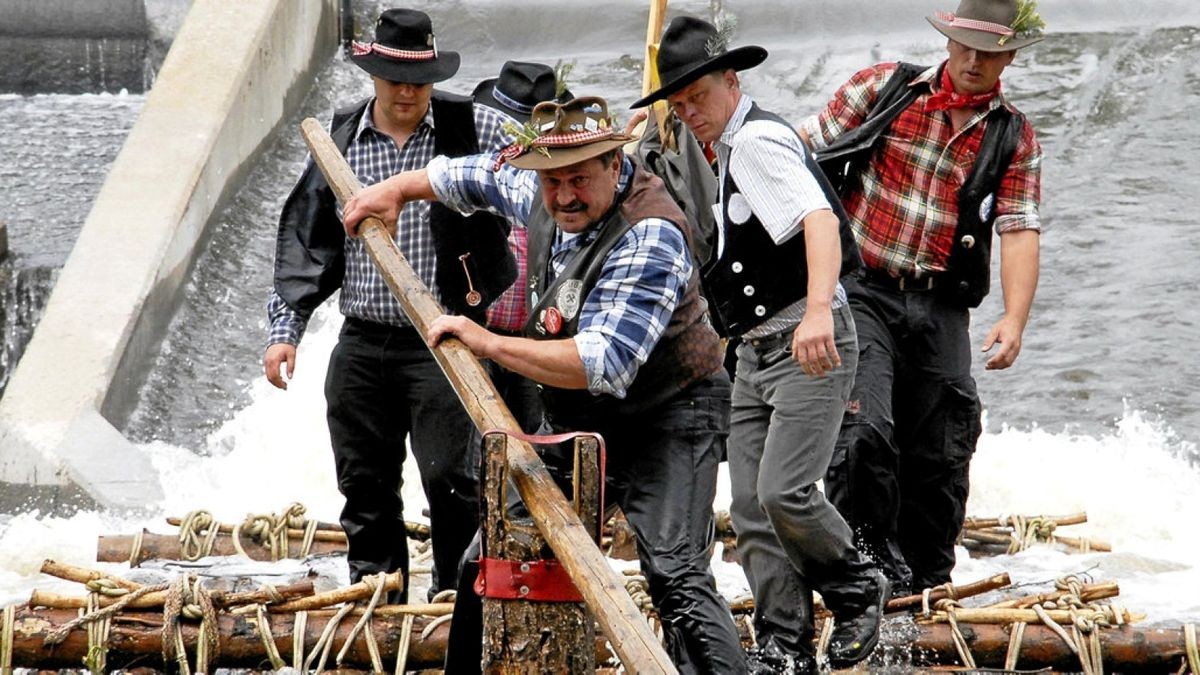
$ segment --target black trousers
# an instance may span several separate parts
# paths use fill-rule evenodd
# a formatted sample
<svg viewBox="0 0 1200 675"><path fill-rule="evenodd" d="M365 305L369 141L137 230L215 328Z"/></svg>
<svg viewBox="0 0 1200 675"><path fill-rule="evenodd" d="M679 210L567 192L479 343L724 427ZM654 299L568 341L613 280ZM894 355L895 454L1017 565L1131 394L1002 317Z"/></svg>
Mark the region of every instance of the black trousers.
<svg viewBox="0 0 1200 675"><path fill-rule="evenodd" d="M622 508L637 537L641 568L648 581L651 596L661 616L670 654L682 673L736 674L745 672L744 655L727 605L718 593L708 558L714 532L712 509L722 442L728 433L728 399L731 385L722 371L663 404L636 417L591 425L605 440L607 450L606 498ZM465 558L447 652L446 673L452 675L481 672L481 600L470 587L478 570L478 550ZM569 472L571 453L565 449L549 448L541 454L554 475L564 478Z"/></svg>
<svg viewBox="0 0 1200 675"><path fill-rule="evenodd" d="M406 589L396 601L407 598L408 552L401 495L401 469L406 456L406 440L411 443L428 503L433 539L434 581L431 593L456 586L459 561L477 526L478 513L477 450L469 442L473 425L450 384L415 329L392 327L347 317L330 360L326 381L327 418L334 454L338 487L347 500L340 519L348 538L348 558L352 582L381 571L405 570Z"/></svg>
<svg viewBox="0 0 1200 675"><path fill-rule="evenodd" d="M855 531L858 548L873 558L899 591L910 588L915 591L949 581L955 561L954 544L963 523L968 492L969 464L981 432L981 406L970 370L969 310L943 300L936 291L903 291L860 278L843 279L857 326L860 350L856 378L825 484L828 496Z"/></svg>

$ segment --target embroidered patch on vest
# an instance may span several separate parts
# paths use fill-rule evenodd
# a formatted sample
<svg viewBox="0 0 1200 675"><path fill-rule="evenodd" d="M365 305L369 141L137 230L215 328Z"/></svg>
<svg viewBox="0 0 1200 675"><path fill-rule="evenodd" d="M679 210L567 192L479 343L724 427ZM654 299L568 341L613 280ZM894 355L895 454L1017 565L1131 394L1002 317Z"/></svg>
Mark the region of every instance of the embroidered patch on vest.
<svg viewBox="0 0 1200 675"><path fill-rule="evenodd" d="M980 203L979 212L979 217L982 222L987 222L991 216L995 202L995 197L994 193L988 193Z"/></svg>
<svg viewBox="0 0 1200 675"><path fill-rule="evenodd" d="M562 316L559 310L555 307L550 307L543 312L542 318L542 322L548 334L555 335L561 331L563 323Z"/></svg>
<svg viewBox="0 0 1200 675"><path fill-rule="evenodd" d="M728 211L730 219L734 224L744 224L752 217L752 210L748 201L741 193L736 193L730 196L728 204Z"/></svg>
<svg viewBox="0 0 1200 675"><path fill-rule="evenodd" d="M556 304L561 310L562 318L568 321L573 320L579 311L580 305L580 298L583 284L582 280L574 279L564 281L557 293Z"/></svg>

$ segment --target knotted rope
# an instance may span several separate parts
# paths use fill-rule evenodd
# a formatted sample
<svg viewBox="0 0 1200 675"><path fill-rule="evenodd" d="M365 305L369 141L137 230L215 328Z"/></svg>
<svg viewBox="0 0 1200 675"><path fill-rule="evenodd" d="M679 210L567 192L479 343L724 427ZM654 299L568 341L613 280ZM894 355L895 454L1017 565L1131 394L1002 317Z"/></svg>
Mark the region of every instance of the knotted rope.
<svg viewBox="0 0 1200 675"><path fill-rule="evenodd" d="M111 615L104 618L90 622L87 628L88 648L84 661L85 666L95 675L101 675L106 672L107 646L111 624ZM83 616L99 609L99 594L94 592L88 594L87 606L86 610L80 610L80 615Z"/></svg>
<svg viewBox="0 0 1200 675"><path fill-rule="evenodd" d="M1013 554L1027 549L1035 543L1049 543L1054 541L1053 534L1058 525L1052 520L1043 516L1027 517L1018 515L1000 517L999 522L1002 527L1009 527L1013 530L1007 552Z"/></svg>
<svg viewBox="0 0 1200 675"><path fill-rule="evenodd" d="M657 611L650 595L648 582L641 572L636 570L623 570L626 578L625 587L631 598L650 624L659 640L663 640L663 631L661 623L657 616Z"/></svg>
<svg viewBox="0 0 1200 675"><path fill-rule="evenodd" d="M334 635L338 626L342 620L353 608L353 604L346 602L327 623L320 637L314 645L313 650L305 660L303 670L306 672L312 670L312 665L319 655L320 660L315 671L317 675L322 673L332 647Z"/></svg>
<svg viewBox="0 0 1200 675"><path fill-rule="evenodd" d="M261 604L256 604L256 610L257 626L260 637L269 660L274 670L281 670L287 666L279 654L265 609L265 605ZM293 640L299 639L302 640L302 635L298 638L294 635Z"/></svg>
<svg viewBox="0 0 1200 675"><path fill-rule="evenodd" d="M304 647L307 624L308 611L300 611L295 613L293 620L293 641L292 668L299 671L304 667Z"/></svg>
<svg viewBox="0 0 1200 675"><path fill-rule="evenodd" d="M335 660L340 669L353 641L366 625L367 629L364 635L374 672L384 672L377 644L370 626L374 611L381 600L386 582L387 572L381 572L371 577L366 577L361 580L374 590L373 594L361 617L349 633Z"/></svg>
<svg viewBox="0 0 1200 675"><path fill-rule="evenodd" d="M60 644L64 641L71 631L79 626L96 621L106 620L129 604L149 593L162 591L169 589L169 584L165 583L151 586L144 586L121 596L118 600L105 607L89 611L83 615L64 624L56 630L48 634L43 641L45 645L52 646ZM89 608L91 606L89 595Z"/></svg>
<svg viewBox="0 0 1200 675"><path fill-rule="evenodd" d="M394 675L403 675L407 670L407 663L409 648L415 616L411 614L404 616L397 652L396 664L394 671Z"/></svg>
<svg viewBox="0 0 1200 675"><path fill-rule="evenodd" d="M180 623L183 618L201 620L196 647L196 673L209 673L208 663L220 656L219 630L215 608L210 594L203 586L199 578L184 574L174 580L169 586L163 612L162 646L164 662L176 661L182 675L191 675Z"/></svg>
<svg viewBox="0 0 1200 675"><path fill-rule="evenodd" d="M1081 597L1085 581L1075 574L1056 580L1055 586L1066 593L1055 600L1036 604L1031 607L1042 622L1056 634L1079 659L1084 675L1104 675L1102 647L1097 628L1124 624L1124 611L1116 604L1085 603ZM1067 609L1071 618L1070 633L1050 617L1046 609ZM1010 651L1013 649L1010 640Z"/></svg>
<svg viewBox="0 0 1200 675"><path fill-rule="evenodd" d="M179 535L181 556L188 561L195 561L211 554L219 529L211 513L205 510L196 510L188 513L182 521L179 527Z"/></svg>
<svg viewBox="0 0 1200 675"><path fill-rule="evenodd" d="M131 567L137 567L140 563L140 555L144 537L145 529L141 529L133 534L129 561Z"/></svg>
<svg viewBox="0 0 1200 675"><path fill-rule="evenodd" d="M956 616L956 611L961 605L956 599L945 598L935 602L935 608L945 613L951 629L952 639L960 659L965 667L972 670L978 668L965 638L959 627Z"/></svg>
<svg viewBox="0 0 1200 675"><path fill-rule="evenodd" d="M242 545L241 538L244 534L270 551L273 561L289 558L288 529L303 529L304 533L298 557L305 558L310 554L317 529L317 521L303 518L307 508L298 502L293 502L279 514L250 514L233 529L232 538L235 548L240 554L249 557Z"/></svg>

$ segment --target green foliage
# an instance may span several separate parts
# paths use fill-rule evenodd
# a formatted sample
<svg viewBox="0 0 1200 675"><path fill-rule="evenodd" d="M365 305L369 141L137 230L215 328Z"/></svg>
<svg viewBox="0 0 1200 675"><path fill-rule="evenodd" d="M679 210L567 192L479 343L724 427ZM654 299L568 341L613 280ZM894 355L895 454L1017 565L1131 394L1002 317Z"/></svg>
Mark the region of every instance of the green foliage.
<svg viewBox="0 0 1200 675"><path fill-rule="evenodd" d="M565 62L560 60L555 63L554 70L556 85L555 97L560 99L568 88L567 80L572 73L575 67L575 61Z"/></svg>
<svg viewBox="0 0 1200 675"><path fill-rule="evenodd" d="M1044 21L1037 10L1037 0L1018 0L1018 9L1017 16L1010 27L1014 32L1014 37L1020 39L1042 35L1046 25ZM1003 45L1010 39L1007 35L1000 39L999 44Z"/></svg>

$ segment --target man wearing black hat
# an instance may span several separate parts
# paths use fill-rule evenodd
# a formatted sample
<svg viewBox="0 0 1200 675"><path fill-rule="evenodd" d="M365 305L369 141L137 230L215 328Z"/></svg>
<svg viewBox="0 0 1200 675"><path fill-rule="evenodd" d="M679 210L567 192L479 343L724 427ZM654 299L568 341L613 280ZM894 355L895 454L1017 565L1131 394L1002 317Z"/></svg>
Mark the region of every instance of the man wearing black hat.
<svg viewBox="0 0 1200 675"><path fill-rule="evenodd" d="M622 508L637 536L640 561L668 641L668 650L683 673L745 673L744 657L729 610L718 594L708 558L713 529L712 510L722 440L728 432L725 402L729 392L718 337L709 323L688 246L690 234L686 220L660 180L624 157L620 148L634 138L615 130L604 99L585 96L563 104L544 102L532 111L532 135L499 156L504 165L494 171L496 157L436 158L425 171L409 172L363 190L346 205L345 222L350 233L369 214L391 223L400 205L416 200L437 199L464 213L485 208L529 229L529 272L526 290L531 310L521 337L494 334L465 317L441 316L430 326L430 344L455 335L474 353L541 382L548 422L554 432L582 430L601 433L607 447L606 496ZM448 673L478 672L479 657L450 662L462 651L479 648L478 630L448 649ZM455 611L454 634L467 625L468 596L461 593Z"/></svg>
<svg viewBox="0 0 1200 675"><path fill-rule="evenodd" d="M535 106L542 101L565 102L574 97L558 79L554 68L544 64L509 60L503 65L498 76L481 81L471 94L475 102L504 112L521 124L527 122ZM517 265L517 281L497 299L487 312L487 327L494 332L511 335L519 334L527 318L525 283L527 275L527 233L524 227L512 227L507 237ZM536 432L541 421L542 407L535 384L527 378L489 361L488 372L497 390L522 428L528 432Z"/></svg>
<svg viewBox="0 0 1200 675"><path fill-rule="evenodd" d="M927 20L947 38L948 60L934 67L884 63L861 70L845 83L823 111L801 123L823 165L848 175L842 196L865 262L858 276L845 282L858 328L861 354L854 388L826 485L830 498L853 525L860 544L892 580L898 594L949 583L968 494L969 463L982 429L980 403L971 371L969 312L989 291L992 231L999 233L1005 313L984 339L983 350L1000 347L985 363L988 370L1009 368L1017 357L1038 279L1040 174L1041 152L1031 125L1000 93L1000 76L1018 49L1041 40L1043 24L1033 1L1024 0L963 0L955 13L937 12Z"/></svg>
<svg viewBox="0 0 1200 675"><path fill-rule="evenodd" d="M346 319L330 361L325 387L327 412L339 489L347 500L340 519L348 538L348 556L352 582L381 571L404 570L406 588L392 600L406 598L408 555L400 490L406 440L411 441L429 504L434 554L434 589L455 587L458 561L477 527L477 462L469 444L472 423L419 335L377 272L360 240L345 238L332 192L311 161L282 208L277 244L274 288L269 300L270 338L264 361L266 378L284 390L295 366L296 349L309 317L319 304L340 288L340 308ZM435 154L460 155L503 148L511 141L501 128L507 117L470 100L433 90L433 83L452 78L459 66L459 54L439 49L428 16L416 10L394 9L381 13L372 43L353 42L351 60L372 76L375 97L335 112L330 133L361 182L373 184L406 168L425 165ZM465 218L445 208L414 202L400 216L396 242L417 273L451 311L482 318L484 310L515 278L515 264L506 244L507 224L486 214Z"/></svg>
<svg viewBox="0 0 1200 675"><path fill-rule="evenodd" d="M820 592L836 623L827 654L833 667L847 667L867 657L877 640L888 583L855 547L851 530L815 484L826 472L851 385L858 351L853 320L837 278L858 266L858 253L839 203L795 132L777 116L762 110L741 91L737 72L760 64L768 56L763 48L750 46L729 50L716 26L686 15L673 20L664 33L656 60L663 86L634 104L635 108L665 98L676 115L701 141L713 144L719 163L716 251L703 270L705 292L726 336L741 338L733 390L729 458L733 523L738 536L737 548L755 600L755 625L759 646L752 663L763 673L791 668L801 672L815 671L812 589Z"/></svg>

